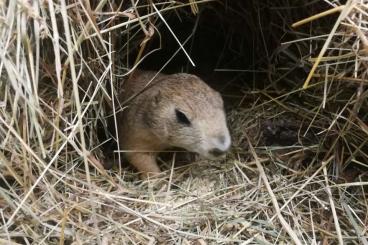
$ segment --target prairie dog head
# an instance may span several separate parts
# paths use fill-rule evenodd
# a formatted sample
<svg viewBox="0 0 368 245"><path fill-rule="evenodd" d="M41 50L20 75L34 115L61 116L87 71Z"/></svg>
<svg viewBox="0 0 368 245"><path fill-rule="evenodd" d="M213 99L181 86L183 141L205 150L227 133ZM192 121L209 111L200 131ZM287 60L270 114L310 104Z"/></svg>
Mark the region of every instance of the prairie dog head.
<svg viewBox="0 0 368 245"><path fill-rule="evenodd" d="M149 115L144 115L143 119L149 127L151 132L169 146L180 147L192 152L196 152L205 158L214 159L224 156L231 144L231 137L227 125L223 102L220 94L211 88L199 78L193 75L181 73L179 74L169 75L157 86L154 97L150 103Z"/></svg>

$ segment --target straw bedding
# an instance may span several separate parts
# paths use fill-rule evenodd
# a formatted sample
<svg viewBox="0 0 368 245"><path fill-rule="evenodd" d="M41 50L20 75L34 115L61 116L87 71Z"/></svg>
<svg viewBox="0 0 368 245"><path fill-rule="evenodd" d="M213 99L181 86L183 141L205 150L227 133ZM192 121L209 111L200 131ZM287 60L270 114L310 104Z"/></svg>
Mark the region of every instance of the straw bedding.
<svg viewBox="0 0 368 245"><path fill-rule="evenodd" d="M368 2L364 0L340 1L255 1L101 1L0 1L0 244L306 244L368 244L367 158L368 154L367 54ZM218 161L197 160L183 165L172 155L158 159L165 174L155 179L140 180L137 172L129 166L117 164L109 171L102 166L110 157L105 149L114 148L114 140L107 127L107 121L124 107L118 100L119 87L136 67L174 72L185 71L198 74L224 95L233 145L226 159Z"/></svg>

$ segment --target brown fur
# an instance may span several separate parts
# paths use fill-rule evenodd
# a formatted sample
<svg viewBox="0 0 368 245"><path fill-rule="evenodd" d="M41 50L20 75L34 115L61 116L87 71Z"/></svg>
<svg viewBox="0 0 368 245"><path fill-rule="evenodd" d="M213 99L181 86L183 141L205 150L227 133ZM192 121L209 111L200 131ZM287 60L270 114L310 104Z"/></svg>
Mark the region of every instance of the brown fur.
<svg viewBox="0 0 368 245"><path fill-rule="evenodd" d="M155 174L161 172L156 162L156 157L159 152L169 147L181 147L189 151L196 152L207 158L215 158L208 151L217 145L222 146L219 142L225 142L226 151L230 145L230 138L226 123L222 99L219 93L215 91L194 75L182 73L170 75L158 74L151 84L147 84L156 74L155 72L143 71L136 71L130 79L124 82L121 98L121 102L128 101L128 107L119 115L118 128L119 132L120 150L125 151L125 155L128 161L144 175L151 173ZM183 112L190 121L190 126L178 122L175 110Z"/></svg>

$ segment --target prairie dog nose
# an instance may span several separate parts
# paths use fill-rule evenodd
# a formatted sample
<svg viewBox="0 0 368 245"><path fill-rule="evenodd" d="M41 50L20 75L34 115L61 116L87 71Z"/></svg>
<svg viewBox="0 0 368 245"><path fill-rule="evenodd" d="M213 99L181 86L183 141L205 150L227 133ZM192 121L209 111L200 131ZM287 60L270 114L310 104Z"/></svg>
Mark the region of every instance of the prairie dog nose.
<svg viewBox="0 0 368 245"><path fill-rule="evenodd" d="M215 138L215 142L214 146L216 146L213 148L218 148L220 150L224 152L228 151L228 150L230 147L231 143L231 139L229 134L225 135L221 135Z"/></svg>
<svg viewBox="0 0 368 245"><path fill-rule="evenodd" d="M228 150L230 148L231 142L230 136L226 135L228 136L220 135L222 136L219 136L214 139L214 147L211 149L209 151L210 154L216 157L219 157L225 154Z"/></svg>

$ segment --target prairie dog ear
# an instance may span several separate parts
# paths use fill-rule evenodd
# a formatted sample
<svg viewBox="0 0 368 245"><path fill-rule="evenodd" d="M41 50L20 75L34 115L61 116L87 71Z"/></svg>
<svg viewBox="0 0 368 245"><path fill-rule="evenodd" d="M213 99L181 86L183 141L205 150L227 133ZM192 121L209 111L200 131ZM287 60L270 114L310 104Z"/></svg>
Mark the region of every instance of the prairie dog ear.
<svg viewBox="0 0 368 245"><path fill-rule="evenodd" d="M160 90L158 90L156 94L153 94L153 96L147 100L144 100L142 106L141 104L142 118L142 122L149 128L153 128L157 127L157 114L159 114L158 109L162 101L162 94Z"/></svg>
<svg viewBox="0 0 368 245"><path fill-rule="evenodd" d="M159 89L156 95L154 95L153 101L153 105L156 106L161 102L162 98L162 94L160 90Z"/></svg>
<svg viewBox="0 0 368 245"><path fill-rule="evenodd" d="M215 91L215 93L218 98L219 99L215 101L219 104L219 107L225 109L225 107L223 99L221 93L217 91Z"/></svg>

